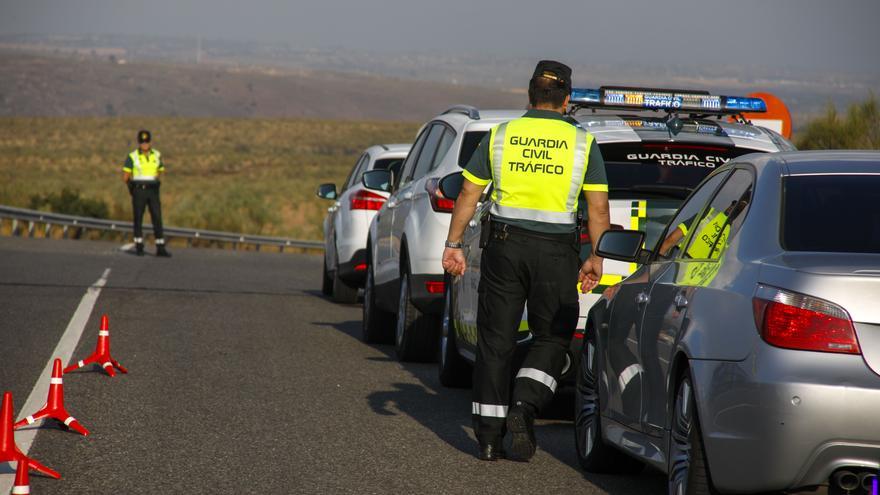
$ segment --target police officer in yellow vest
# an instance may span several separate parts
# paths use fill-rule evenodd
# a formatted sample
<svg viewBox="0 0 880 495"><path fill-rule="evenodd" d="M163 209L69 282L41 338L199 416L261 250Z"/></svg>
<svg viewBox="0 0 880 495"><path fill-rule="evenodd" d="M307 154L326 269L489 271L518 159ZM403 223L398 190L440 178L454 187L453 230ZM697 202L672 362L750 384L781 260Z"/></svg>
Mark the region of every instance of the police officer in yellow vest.
<svg viewBox="0 0 880 495"><path fill-rule="evenodd" d="M137 256L144 256L144 244L142 224L145 208L149 208L151 219L156 240L156 255L162 257L170 257L170 253L166 250L162 224L161 207L159 194L160 184L160 175L165 171L160 152L151 148L151 133L146 130L140 130L137 136L139 147L128 155L123 168L123 180L127 185L131 194L134 219L134 239Z"/></svg>
<svg viewBox="0 0 880 495"><path fill-rule="evenodd" d="M529 84L530 109L522 117L493 128L476 151L464 171L465 180L453 212L443 259L443 268L453 276L464 274L466 262L461 249L462 236L485 186L492 182L491 235L482 253L477 322L478 342L474 376L472 412L481 460L494 460L503 456L519 461L528 461L537 449L533 429L534 416L552 399L565 364L565 353L577 324L579 311L577 285L580 280L584 292L593 289L602 277L602 259L593 255L581 265L577 232L577 206L582 192L587 200L590 237L597 240L609 227L608 189L603 160L593 136L564 116L571 90L571 69L560 62L540 61ZM510 395L511 366L518 328L526 301L528 305L528 323L534 339L515 378L512 401ZM510 435L510 444L505 455L501 447L505 429Z"/></svg>

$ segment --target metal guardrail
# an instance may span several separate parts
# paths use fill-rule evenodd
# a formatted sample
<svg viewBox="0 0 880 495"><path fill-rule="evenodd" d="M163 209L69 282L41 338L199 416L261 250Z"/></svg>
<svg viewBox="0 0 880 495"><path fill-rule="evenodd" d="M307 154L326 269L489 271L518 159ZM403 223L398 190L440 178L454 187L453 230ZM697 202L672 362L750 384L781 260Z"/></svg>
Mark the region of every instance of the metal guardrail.
<svg viewBox="0 0 880 495"><path fill-rule="evenodd" d="M72 236L77 239L86 231L91 230L130 233L134 230L132 222L102 219L61 214L0 205L0 219L7 218L12 220L12 233L16 236L22 235L25 228L28 236L33 237L38 224L44 225L44 236L48 237L53 226L62 226L64 239ZM164 227L165 238L186 238L190 246L195 240L214 242L231 243L236 250L239 244L254 245L258 251L263 246L277 247L283 252L285 248L323 250L323 241L312 241L224 232L170 227ZM152 226L145 223L144 232L151 232Z"/></svg>

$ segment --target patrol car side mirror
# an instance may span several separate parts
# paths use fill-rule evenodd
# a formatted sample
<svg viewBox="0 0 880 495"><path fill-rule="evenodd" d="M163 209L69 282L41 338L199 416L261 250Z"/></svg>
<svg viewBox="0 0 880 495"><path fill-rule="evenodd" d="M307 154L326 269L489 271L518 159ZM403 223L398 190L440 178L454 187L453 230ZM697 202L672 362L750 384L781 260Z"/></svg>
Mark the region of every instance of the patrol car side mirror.
<svg viewBox="0 0 880 495"><path fill-rule="evenodd" d="M645 237L645 233L640 231L632 230L609 230L602 235L596 248L596 254L601 257L620 261L631 262L642 262L642 247Z"/></svg>
<svg viewBox="0 0 880 495"><path fill-rule="evenodd" d="M450 199L457 199L461 191L464 179L461 172L455 172L457 173L450 174L442 178L439 183L439 188L444 197Z"/></svg>
<svg viewBox="0 0 880 495"><path fill-rule="evenodd" d="M388 170L372 170L364 173L362 177L362 183L367 189L384 192L391 192L393 188L393 173Z"/></svg>
<svg viewBox="0 0 880 495"><path fill-rule="evenodd" d="M320 185L319 184L316 194L319 198L331 200L337 199L338 195L335 184L329 183L325 183Z"/></svg>

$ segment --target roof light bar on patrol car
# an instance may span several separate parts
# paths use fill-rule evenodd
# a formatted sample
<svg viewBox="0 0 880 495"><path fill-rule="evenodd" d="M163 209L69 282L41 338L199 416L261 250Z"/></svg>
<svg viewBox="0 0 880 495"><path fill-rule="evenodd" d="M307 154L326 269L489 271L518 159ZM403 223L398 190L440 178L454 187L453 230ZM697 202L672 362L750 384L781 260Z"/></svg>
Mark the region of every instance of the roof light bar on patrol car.
<svg viewBox="0 0 880 495"><path fill-rule="evenodd" d="M755 112L762 113L767 111L765 102L759 98L733 96L713 95L706 91L625 87L612 87L604 86L596 89L572 88L570 103L574 108L596 108L677 112L686 112L698 114L735 115L745 112Z"/></svg>

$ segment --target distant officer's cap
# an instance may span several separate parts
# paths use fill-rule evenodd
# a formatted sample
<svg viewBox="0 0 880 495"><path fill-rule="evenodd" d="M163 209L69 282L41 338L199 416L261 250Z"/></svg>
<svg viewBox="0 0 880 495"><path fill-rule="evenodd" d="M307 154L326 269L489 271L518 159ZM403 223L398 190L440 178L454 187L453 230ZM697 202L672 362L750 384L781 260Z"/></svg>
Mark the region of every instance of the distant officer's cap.
<svg viewBox="0 0 880 495"><path fill-rule="evenodd" d="M557 82L560 88L570 91L571 85L571 76L572 72L571 68L564 64L556 61L548 60L541 60L536 66L532 79L534 81L540 78L550 79Z"/></svg>
<svg viewBox="0 0 880 495"><path fill-rule="evenodd" d="M142 143L147 143L151 142L151 135L149 131L145 130L142 130L138 132L137 140L139 144Z"/></svg>

